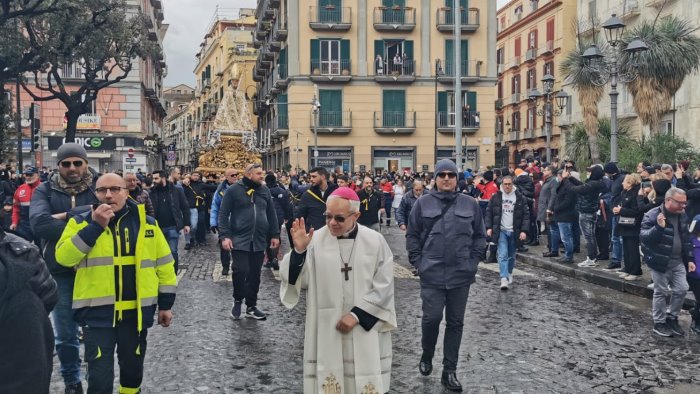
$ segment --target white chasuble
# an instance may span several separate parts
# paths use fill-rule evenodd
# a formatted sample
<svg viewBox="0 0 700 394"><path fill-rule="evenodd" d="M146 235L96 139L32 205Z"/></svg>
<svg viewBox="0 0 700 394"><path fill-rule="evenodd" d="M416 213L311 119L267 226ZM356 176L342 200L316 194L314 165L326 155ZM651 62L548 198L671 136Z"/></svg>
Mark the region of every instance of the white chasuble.
<svg viewBox="0 0 700 394"><path fill-rule="evenodd" d="M294 285L289 284L290 252L285 257L280 267L282 304L291 309L298 303L301 289L307 289L304 352L304 394L382 394L389 391L392 357L391 332L397 328L394 300L393 271L393 255L383 235L359 224L356 239L338 239L324 227L314 232L301 272ZM357 307L377 318L377 323L368 332L358 324L346 335L336 330L336 323L353 308ZM349 270L340 270L345 267L343 261L348 263Z"/></svg>

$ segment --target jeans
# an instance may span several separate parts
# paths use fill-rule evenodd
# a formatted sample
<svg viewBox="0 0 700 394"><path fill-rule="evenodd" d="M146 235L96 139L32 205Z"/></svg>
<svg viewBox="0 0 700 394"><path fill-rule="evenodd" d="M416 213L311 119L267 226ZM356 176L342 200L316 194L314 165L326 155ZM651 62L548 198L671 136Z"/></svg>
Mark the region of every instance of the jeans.
<svg viewBox="0 0 700 394"><path fill-rule="evenodd" d="M516 240L514 232L501 229L498 241L498 249L497 256L499 264L500 278L508 278L510 274L512 274L515 262L515 256Z"/></svg>
<svg viewBox="0 0 700 394"><path fill-rule="evenodd" d="M432 361L444 312L446 324L444 335L443 358L443 372L448 373L456 371L463 330L464 317L470 286L450 289L421 287L422 313L422 340L423 358L427 361Z"/></svg>
<svg viewBox="0 0 700 394"><path fill-rule="evenodd" d="M565 256L568 260L573 258L574 245L572 231L573 223L569 222L557 222L558 227L562 242L564 243L565 249ZM558 246L558 239L557 244Z"/></svg>
<svg viewBox="0 0 700 394"><path fill-rule="evenodd" d="M257 295L259 290L262 264L264 259L264 252L248 252L237 250L232 250L233 268L232 276L233 288L233 297L235 301L242 302L245 298L245 303L248 308L255 307L257 303Z"/></svg>
<svg viewBox="0 0 700 394"><path fill-rule="evenodd" d="M559 253L559 244L561 237L559 231L558 223L553 221L548 224L549 234L549 251L552 253Z"/></svg>
<svg viewBox="0 0 700 394"><path fill-rule="evenodd" d="M665 323L667 315L667 307L668 309L668 317L677 318L682 307L687 292L689 287L686 277L686 272L683 264L679 264L674 267L666 270L666 272L662 272L651 269L651 274L654 286L653 302L652 307L653 319L655 323ZM667 304L667 298L670 294L671 300L670 305Z"/></svg>
<svg viewBox="0 0 700 394"><path fill-rule="evenodd" d="M60 371L64 381L65 385L73 385L81 382L81 376L80 369L81 361L79 352L80 346L78 334L78 325L73 318L72 303L74 283L74 275L70 274L60 274L53 277L57 284L58 301L52 313L53 326L54 330L56 351L60 362Z"/></svg>
<svg viewBox="0 0 700 394"><path fill-rule="evenodd" d="M147 345L147 329L143 328L139 335L135 321L127 322L122 321L115 327L104 328L90 327L83 327L85 350L87 365L88 394L109 394L113 393L114 369L114 353L116 347L120 372L120 393L124 389L134 392L140 388L143 376L143 367Z"/></svg>
<svg viewBox="0 0 700 394"><path fill-rule="evenodd" d="M597 246L595 234L596 227L597 213L579 213L579 224L584 237L586 242L586 246L587 256L589 260L595 260L597 256Z"/></svg>
<svg viewBox="0 0 700 394"><path fill-rule="evenodd" d="M620 236L615 236L616 228L618 225L619 216L616 215L612 217L612 228L611 235L612 249L611 264L621 264L623 259L622 240Z"/></svg>
<svg viewBox="0 0 700 394"><path fill-rule="evenodd" d="M185 234L185 239L186 243L191 243L192 241L192 237L195 236L196 231L198 227L198 212L197 208L190 208L190 232L189 234Z"/></svg>
<svg viewBox="0 0 700 394"><path fill-rule="evenodd" d="M639 236L624 236L622 244L623 248L624 264L624 272L633 275L642 275L640 248L640 240Z"/></svg>
<svg viewBox="0 0 700 394"><path fill-rule="evenodd" d="M179 263L178 254L178 249L179 233L174 225L173 226L165 227L161 229L167 241L175 262L174 265L175 272L177 275L178 267L178 261Z"/></svg>

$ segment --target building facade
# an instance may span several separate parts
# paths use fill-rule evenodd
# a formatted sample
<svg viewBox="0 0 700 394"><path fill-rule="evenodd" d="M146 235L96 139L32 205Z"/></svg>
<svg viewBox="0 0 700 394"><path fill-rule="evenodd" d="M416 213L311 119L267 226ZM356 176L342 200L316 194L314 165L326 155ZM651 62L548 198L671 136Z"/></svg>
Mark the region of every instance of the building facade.
<svg viewBox="0 0 700 394"><path fill-rule="evenodd" d="M198 62L194 70L196 81L193 100L188 109L183 122L186 125L184 129L188 137L184 139L185 147L178 145L178 164L197 168L198 152L210 138L210 134L214 129L214 122L219 106L227 91L233 89L244 89L247 96L252 97L255 93L255 83L252 76L257 54L257 50L252 46L252 36L255 30L256 22L253 9L243 9L231 10L217 8L204 38L196 55ZM254 119L252 102L247 109L251 119ZM180 157L180 152L188 152Z"/></svg>
<svg viewBox="0 0 700 394"><path fill-rule="evenodd" d="M683 20L687 20L697 26L700 19L700 2L691 0L577 0L578 13L584 36L589 37L596 33L604 41L605 34L600 27L600 23L605 22L614 13L627 25L626 30L634 29L635 25L643 21L653 21L659 15L660 19L672 14ZM693 125L700 124L700 75L692 74L686 77L681 87L673 98L673 105L661 119L656 128L659 132L678 135L700 148L700 140ZM618 118L629 130L631 134L639 138L650 135L650 127L641 123L633 104L633 96L629 92L625 83L618 83ZM605 94L598 105L599 117L610 117L609 83L607 84ZM583 121L582 109L575 99L573 105L572 123Z"/></svg>
<svg viewBox="0 0 700 394"><path fill-rule="evenodd" d="M149 171L162 165L162 156L156 148L148 148L144 142L162 137L162 124L166 114L162 91L163 78L167 72L164 55L157 58L136 59L128 76L122 81L107 88L100 90L90 112L83 115L79 118L76 142L86 147L90 166L99 171ZM23 145L23 163L51 167L56 165L56 151L64 142L66 122L65 117L66 108L60 100L53 100L34 103L30 95L21 89L20 99L23 115L23 134L26 141ZM140 12L145 16L149 39L161 47L168 25L163 23L163 5L161 0L128 0L128 14L134 15ZM60 73L67 90L77 90L83 83L83 70L78 63L61 67ZM36 110L35 118L40 121L42 142L40 151L31 153L29 109L32 105ZM12 103L14 108L16 91L12 85L5 88L12 92ZM39 96L46 94L34 88L34 93Z"/></svg>
<svg viewBox="0 0 700 394"><path fill-rule="evenodd" d="M460 0L462 97L454 98L455 65L452 2L443 0L320 0L309 2L294 0L260 0L256 11L257 23L253 43L259 50L253 75L257 84L256 109L259 125L258 130L267 168L311 168L315 163L332 170L353 171L432 171L436 159L455 157L455 123L462 123L464 168L476 168L494 165L494 86L497 74L496 52L495 0ZM461 105L464 111L463 119L455 119L455 105ZM315 96L320 106L317 111L311 105Z"/></svg>
<svg viewBox="0 0 700 394"><path fill-rule="evenodd" d="M529 93L535 89L543 93L543 77L548 74L555 78L554 92L562 89L564 77L559 74L560 63L574 47L576 34L575 25L577 8L575 2L556 0L535 1L523 0L513 0L500 9L497 14L498 34L497 54L498 82L496 88L496 129L497 161L499 166L506 166L516 164L523 158L546 158L546 130L543 116L538 114L538 110L543 108L542 98L537 105L529 98ZM552 157L556 157L563 145L562 126L570 125L571 107L562 109L560 116L554 116L551 141ZM555 103L553 109L560 111Z"/></svg>

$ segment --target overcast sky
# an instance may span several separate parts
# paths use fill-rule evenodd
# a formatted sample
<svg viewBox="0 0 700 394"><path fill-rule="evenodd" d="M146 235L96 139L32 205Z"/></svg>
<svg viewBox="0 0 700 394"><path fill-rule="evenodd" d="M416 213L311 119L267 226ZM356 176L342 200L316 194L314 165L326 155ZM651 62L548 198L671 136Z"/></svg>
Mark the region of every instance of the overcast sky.
<svg viewBox="0 0 700 394"><path fill-rule="evenodd" d="M170 25L164 40L165 54L168 67L168 75L165 79L165 86L173 86L184 83L194 87L194 70L196 63L195 55L199 49L199 45L202 41L206 30L215 12L217 4L228 8L256 8L256 0L163 0L165 17L163 22Z"/></svg>
<svg viewBox="0 0 700 394"><path fill-rule="evenodd" d="M196 64L195 55L204 36L205 31L215 12L217 5L232 8L255 8L257 0L163 0L165 18L164 22L170 25L164 41L165 51L168 68L168 75L165 80L165 85L169 87L184 83L194 87L194 75L193 71ZM498 8L505 4L510 0L498 0Z"/></svg>

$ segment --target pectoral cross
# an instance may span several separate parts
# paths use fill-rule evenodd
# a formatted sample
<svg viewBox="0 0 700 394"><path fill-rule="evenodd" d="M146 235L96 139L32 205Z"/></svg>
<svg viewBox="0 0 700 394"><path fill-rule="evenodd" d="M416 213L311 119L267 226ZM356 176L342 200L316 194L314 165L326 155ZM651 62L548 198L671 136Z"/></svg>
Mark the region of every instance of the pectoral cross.
<svg viewBox="0 0 700 394"><path fill-rule="evenodd" d="M343 268L341 268L341 273L342 271L345 275L345 280L348 281L349 279L349 271L353 270L352 269L352 267L349 267L348 263L342 263L346 266Z"/></svg>

